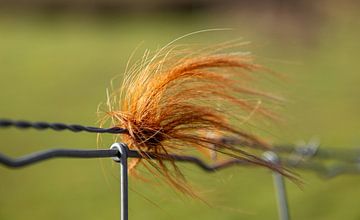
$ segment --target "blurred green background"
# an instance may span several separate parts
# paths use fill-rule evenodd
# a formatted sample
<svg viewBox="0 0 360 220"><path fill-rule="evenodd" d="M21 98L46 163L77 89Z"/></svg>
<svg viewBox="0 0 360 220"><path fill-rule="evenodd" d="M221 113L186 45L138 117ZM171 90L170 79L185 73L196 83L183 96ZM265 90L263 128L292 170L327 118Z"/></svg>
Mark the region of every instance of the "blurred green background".
<svg viewBox="0 0 360 220"><path fill-rule="evenodd" d="M298 141L318 137L324 147L353 148L360 145L360 61L360 29L359 4L355 1L283 1L279 0L261 1L160 1L72 1L60 0L54 1L40 0L29 2L19 1L0 1L0 117L18 119L38 120L95 125L97 118L96 112L98 104L107 100L105 91L113 77L122 74L129 56L134 49L142 42L141 48L157 48L180 36L195 31L214 28L233 28L232 31L209 32L190 37L181 42L209 44L241 38L252 43L243 49L256 55L259 62L277 71L287 74L290 80L277 86L288 99L284 112L287 123L276 127L270 131L272 140L276 143L294 143ZM0 167L0 219L119 219L119 187L118 168L110 159L96 160L57 159L16 170ZM236 167L213 174L207 174L195 167L184 165L185 172L212 206L179 195L167 187L131 180L129 219L277 219L277 210L271 175L267 170ZM309 172L300 172L305 182L303 189L288 181L290 207L293 219L360 219L360 176L343 175L326 181ZM50 148L96 148L96 135L86 133L21 131L12 128L0 131L0 152L13 156L19 156L38 150ZM100 147L107 148L111 145L111 135L107 135Z"/></svg>

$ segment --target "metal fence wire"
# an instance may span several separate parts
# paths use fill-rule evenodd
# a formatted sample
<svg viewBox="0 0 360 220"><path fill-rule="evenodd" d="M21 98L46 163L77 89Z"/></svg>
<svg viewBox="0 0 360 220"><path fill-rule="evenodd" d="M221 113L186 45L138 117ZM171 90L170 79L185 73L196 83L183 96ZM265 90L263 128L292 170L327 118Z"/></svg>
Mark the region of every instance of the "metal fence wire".
<svg viewBox="0 0 360 220"><path fill-rule="evenodd" d="M313 171L325 178L331 178L343 174L360 174L360 148L351 150L329 149L320 149L320 143L313 141L306 144L296 146L288 145L280 145L274 146L272 150L264 153L263 157L270 162L276 164L280 163L287 167ZM17 158L12 158L0 153L0 164L12 168L19 168L50 159L57 158L111 158L116 162L120 164L120 196L121 202L120 208L121 212L120 216L121 220L128 220L128 175L127 162L128 158L142 158L141 153L129 149L125 143L113 143L109 149L88 150L78 149L50 149L34 153ZM126 133L126 129L116 127L110 128L100 128L78 125L70 125L59 123L17 121L5 119L0 119L0 128L6 128L13 127L21 129L25 129L32 128L40 130L51 129L57 131L67 130L73 132L109 133L113 134ZM171 155L159 155L164 159L180 162L187 162L195 165L207 172L213 172L237 165L246 166L252 166L247 161L238 159L232 159L222 162L209 164L196 157L190 156L170 154ZM284 179L282 175L273 170L274 187L276 192L277 198L279 217L280 220L289 220L290 217ZM226 137L220 137L216 141L238 144L238 140ZM152 153L147 153L149 159L157 159Z"/></svg>

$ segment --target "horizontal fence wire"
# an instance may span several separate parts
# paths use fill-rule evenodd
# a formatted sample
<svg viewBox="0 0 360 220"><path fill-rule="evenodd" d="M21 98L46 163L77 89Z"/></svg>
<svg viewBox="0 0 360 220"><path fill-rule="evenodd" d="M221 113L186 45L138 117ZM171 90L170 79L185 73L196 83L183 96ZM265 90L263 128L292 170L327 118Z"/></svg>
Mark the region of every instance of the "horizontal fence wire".
<svg viewBox="0 0 360 220"><path fill-rule="evenodd" d="M120 152L117 150L105 150L107 149L95 150L69 149L51 149L30 154L15 159L2 154L0 154L0 164L13 168L17 168L26 166L46 160L56 158L97 158L120 157ZM290 156L284 157L280 157L281 164L289 168L294 168L316 172L321 176L327 178L331 178L343 174L360 174L360 167L358 163L335 163L331 165L327 165L321 160L315 159L314 157L310 158L304 158L303 155L297 154L291 154ZM196 157L183 155L177 155L173 154L165 155L158 154L154 155L151 151L144 154L147 155L146 159L151 159L155 160L160 157L164 160L170 160L180 162L187 162L195 165L207 172L212 172L238 165L245 166L252 166L254 165L245 160L237 159L231 159L224 161L210 164ZM130 158L144 158L138 151L128 150L127 155ZM279 155L282 155L279 150ZM276 152L276 146L274 152Z"/></svg>
<svg viewBox="0 0 360 220"><path fill-rule="evenodd" d="M8 167L16 168L26 166L46 160L56 158L100 158L115 157L120 158L121 156L119 151L110 149L92 150L68 149L52 149L34 153L17 158L14 159L3 154L0 154L0 163ZM202 169L209 172L215 171L220 169L229 167L236 164L250 164L246 161L237 159L227 161L212 165L210 165L196 157L182 155L168 154L156 154L149 152L145 153L147 159L151 159L155 160L160 157L164 160L169 160L181 162L188 162L196 165ZM145 158L137 151L127 149L127 157L132 158Z"/></svg>
<svg viewBox="0 0 360 220"><path fill-rule="evenodd" d="M102 133L108 133L115 134L126 133L127 131L126 129L117 127L107 128L102 128L72 124L71 125L60 123L37 122L32 122L20 120L14 121L16 120L4 119L0 119L0 128L6 128L13 127L21 129L27 129L31 128L39 130L51 129L55 131L62 131L67 130L73 132L79 132Z"/></svg>
<svg viewBox="0 0 360 220"><path fill-rule="evenodd" d="M119 155L119 152L116 150L91 150L71 149L52 149L48 150L42 151L27 155L14 159L0 153L0 163L6 166L15 168L29 165L46 160L56 158L98 158L115 157Z"/></svg>
<svg viewBox="0 0 360 220"><path fill-rule="evenodd" d="M315 172L321 176L327 178L335 177L341 174L360 174L360 148L350 149L320 148L320 143L310 143L303 145L276 145L270 150L279 155L281 163L288 168L301 169ZM22 167L46 160L56 158L93 158L120 157L120 152L117 150L108 150L104 149L94 150L72 149L50 149L34 153L17 158L12 158L0 153L0 164L14 168ZM22 129L31 128L40 130L49 129L57 131L68 130L74 132L109 133L114 134L127 133L126 129L117 127L109 128L100 128L78 125L68 125L61 123L33 122L23 121L18 121L6 119L0 119L0 128L6 128L13 127ZM146 159L156 159L160 157L165 160L170 160L174 161L191 163L208 172L212 172L237 165L253 165L244 160L236 159L231 159L224 161L210 164L196 157L184 155L166 154L161 155L148 152L142 155L136 151L127 149L127 155L131 158L143 158L143 155L147 155ZM228 137L218 137L216 141L240 146L244 143L240 140Z"/></svg>

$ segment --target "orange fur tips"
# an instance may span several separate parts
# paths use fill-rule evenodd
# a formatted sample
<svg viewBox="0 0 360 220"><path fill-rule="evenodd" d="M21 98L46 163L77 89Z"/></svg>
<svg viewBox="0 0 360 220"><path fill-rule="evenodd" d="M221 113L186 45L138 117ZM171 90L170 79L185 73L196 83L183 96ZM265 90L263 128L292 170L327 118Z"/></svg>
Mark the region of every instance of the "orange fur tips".
<svg viewBox="0 0 360 220"><path fill-rule="evenodd" d="M128 134L121 135L121 140L128 145L130 149L138 150L146 159L146 152L151 152L155 154L183 154L196 151L204 153L214 151L218 152L226 157L238 158L254 164L276 170L288 176L292 176L284 168L272 165L258 156L261 151L268 149L269 145L254 133L245 129L245 125L254 120L276 120L277 115L269 110L268 106L278 102L279 98L269 93L255 88L257 80L263 74L271 74L262 67L254 63L251 56L239 53L230 53L220 52L232 45L223 45L213 48L194 50L183 49L175 46L168 46L152 54L146 51L142 60L127 70L121 88L113 91L108 101L108 109L105 119L111 119L112 126L127 128ZM141 164L154 174L185 194L196 196L178 167L173 161L163 161L159 156L158 160L132 159L130 166L130 172L140 177L136 168ZM236 145L221 142L206 134L214 134L231 137L241 140L242 144Z"/></svg>

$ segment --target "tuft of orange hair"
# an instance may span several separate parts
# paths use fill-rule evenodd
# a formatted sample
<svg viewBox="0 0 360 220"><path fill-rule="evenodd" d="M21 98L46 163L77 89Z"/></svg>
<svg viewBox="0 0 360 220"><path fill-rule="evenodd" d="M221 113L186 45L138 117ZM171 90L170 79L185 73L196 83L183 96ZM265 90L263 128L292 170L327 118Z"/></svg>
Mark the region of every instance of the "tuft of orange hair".
<svg viewBox="0 0 360 220"><path fill-rule="evenodd" d="M108 101L108 108L104 121L111 118L111 125L127 129L127 134L122 134L121 138L130 148L140 152L144 159L132 159L130 166L130 173L140 176L136 169L140 163L155 175L183 193L196 197L182 172L174 161L165 161L160 155L172 153L181 155L194 150L201 152L208 151L216 151L228 157L244 160L252 164L273 169L291 178L292 174L284 168L272 164L261 158L260 153L270 147L268 143L244 128L248 121L257 118L264 120L276 120L277 115L268 109L268 104L279 102L279 98L269 93L252 88L248 85L255 87L257 78L264 74L272 75L263 67L254 63L250 55L238 53L226 53L222 50L230 45L222 45L217 47L195 50L184 49L179 46L168 46L152 54L146 51L142 60L126 71L122 86L111 94ZM238 145L219 141L208 135L209 133L236 138L244 144ZM148 152L158 156L155 161L149 159Z"/></svg>

